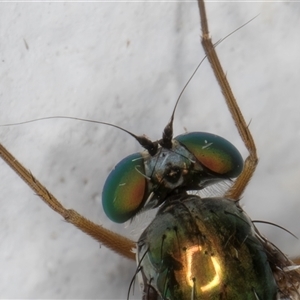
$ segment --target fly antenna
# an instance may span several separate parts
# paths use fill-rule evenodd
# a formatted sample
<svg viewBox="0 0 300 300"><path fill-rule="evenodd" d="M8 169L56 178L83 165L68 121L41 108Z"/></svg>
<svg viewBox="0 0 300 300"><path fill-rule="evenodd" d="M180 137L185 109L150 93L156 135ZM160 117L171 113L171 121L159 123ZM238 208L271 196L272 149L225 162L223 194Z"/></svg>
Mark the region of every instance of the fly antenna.
<svg viewBox="0 0 300 300"><path fill-rule="evenodd" d="M162 139L159 143L161 146L166 148L171 149L172 145L171 140L172 142L173 134L173 122L176 109L180 99L182 95L186 89L188 85L203 62L207 57L207 55L205 55L203 59L200 62L183 88L175 104L170 120L164 129ZM235 33L254 20L258 15L248 21L220 40L214 44L214 48L215 48L221 43L233 34Z"/></svg>
<svg viewBox="0 0 300 300"><path fill-rule="evenodd" d="M144 136L138 136L127 130L117 125L111 124L111 123L93 120L74 117L64 116L50 116L52 117L47 117L39 118L27 121L15 123L5 124L0 126L4 127L5 126L13 126L26 124L44 120L55 119L67 119L81 121L90 123L101 124L116 128L130 135L144 148L148 151L151 156L155 155L157 152L158 146L158 142L152 142L151 140Z"/></svg>
<svg viewBox="0 0 300 300"><path fill-rule="evenodd" d="M176 109L181 98L184 92L192 79L207 56L204 56L204 57L197 66L196 68L190 77L187 82L184 86L178 97L173 110L170 120L164 129L162 139L159 143L162 147L169 149L173 148L172 147L173 130L173 123Z"/></svg>

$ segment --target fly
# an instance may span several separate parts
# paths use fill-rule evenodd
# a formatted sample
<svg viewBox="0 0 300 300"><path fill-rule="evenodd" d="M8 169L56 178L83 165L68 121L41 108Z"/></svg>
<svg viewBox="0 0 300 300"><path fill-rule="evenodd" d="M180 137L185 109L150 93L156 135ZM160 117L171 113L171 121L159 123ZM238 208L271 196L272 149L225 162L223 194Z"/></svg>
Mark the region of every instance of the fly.
<svg viewBox="0 0 300 300"><path fill-rule="evenodd" d="M30 48L31 50L31 46L30 44ZM31 43L29 42L28 42L29 44ZM27 38L26 39L27 41Z"/></svg>

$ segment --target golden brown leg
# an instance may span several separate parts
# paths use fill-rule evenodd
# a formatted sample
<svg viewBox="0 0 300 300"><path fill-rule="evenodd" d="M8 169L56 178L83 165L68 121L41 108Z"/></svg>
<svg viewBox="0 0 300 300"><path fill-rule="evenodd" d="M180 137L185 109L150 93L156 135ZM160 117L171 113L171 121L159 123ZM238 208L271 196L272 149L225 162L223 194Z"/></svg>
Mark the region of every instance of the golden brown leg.
<svg viewBox="0 0 300 300"><path fill-rule="evenodd" d="M292 259L292 260L296 265L300 265L300 256L297 257Z"/></svg>
<svg viewBox="0 0 300 300"><path fill-rule="evenodd" d="M130 250L135 248L135 243L132 241L106 229L88 220L73 210L67 209L61 205L59 201L26 169L0 144L0 155L21 178L36 192L39 197L55 211L61 215L66 221L72 224L98 241L118 253L130 259L134 259L134 253ZM201 16L201 21L203 33L203 38L202 42L207 55L215 73L226 99L229 108L242 138L250 154L246 161L245 168L243 172L232 187L226 194L227 197L238 200L254 171L257 161L255 146L253 140L234 98L218 59L215 52L213 45L209 37L205 12L203 3L201 0L199 4Z"/></svg>
<svg viewBox="0 0 300 300"><path fill-rule="evenodd" d="M215 50L215 48L210 38L204 2L203 0L198 0L198 4L200 13L202 32L202 44L205 52L210 63L225 99L230 112L240 135L250 155L246 159L244 168L241 174L234 183L232 187L225 193L225 197L227 197L237 201L239 200L251 178L255 171L258 161L255 144L250 131L239 108L235 98L232 92ZM292 259L293 263L300 266L300 256Z"/></svg>
<svg viewBox="0 0 300 300"><path fill-rule="evenodd" d="M240 135L249 153L249 155L245 161L245 166L240 176L236 180L231 188L226 192L225 197L235 200L239 200L252 176L256 168L258 161L255 144L251 134L232 92L215 50L214 46L209 35L209 32L204 2L203 0L198 0L201 21L202 35L202 44L205 52L210 63L223 94L230 112Z"/></svg>
<svg viewBox="0 0 300 300"><path fill-rule="evenodd" d="M25 182L50 208L61 215L67 222L72 224L102 244L121 255L134 260L136 255L131 251L135 247L135 243L129 239L126 238L90 221L71 209L66 209L29 171L24 168L4 146L0 143L0 155L3 159Z"/></svg>

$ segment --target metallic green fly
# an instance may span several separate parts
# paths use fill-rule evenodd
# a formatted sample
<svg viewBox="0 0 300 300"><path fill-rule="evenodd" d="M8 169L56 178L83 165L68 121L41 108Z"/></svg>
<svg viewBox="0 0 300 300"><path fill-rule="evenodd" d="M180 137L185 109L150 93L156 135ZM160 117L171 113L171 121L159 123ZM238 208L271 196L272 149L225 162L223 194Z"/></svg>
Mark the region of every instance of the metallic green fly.
<svg viewBox="0 0 300 300"><path fill-rule="evenodd" d="M134 259L133 248L137 253L137 265L136 274L140 279L144 299L299 299L300 274L294 263L282 254L275 246L262 236L241 207L239 201L256 168L257 162L256 148L248 126L238 106L219 61L209 35L204 3L199 1L202 31L202 45L224 95L228 107L249 154L244 163L238 151L231 143L219 136L204 132L187 133L173 138L173 116L165 128L162 139L153 142L145 137L135 137L146 150L128 156L120 162L110 174L104 186L102 197L104 211L111 220L120 223L125 222L144 210L159 207L157 215L136 243L118 234L112 232L86 219L75 211L67 209L1 145L0 155L46 203L66 220L111 249L128 258ZM229 180L232 184L222 197L201 198L187 192L203 189L212 184ZM30 43L26 43L26 50L30 49Z"/></svg>

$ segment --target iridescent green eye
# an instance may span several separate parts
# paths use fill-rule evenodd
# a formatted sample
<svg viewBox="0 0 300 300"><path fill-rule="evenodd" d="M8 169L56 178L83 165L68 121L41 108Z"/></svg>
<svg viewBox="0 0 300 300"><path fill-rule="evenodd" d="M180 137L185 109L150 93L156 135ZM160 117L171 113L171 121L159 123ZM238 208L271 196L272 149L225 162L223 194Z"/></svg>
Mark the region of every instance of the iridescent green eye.
<svg viewBox="0 0 300 300"><path fill-rule="evenodd" d="M120 162L116 166L109 175L105 183L102 194L102 200L103 208L107 216L113 221L117 223L123 223L131 218L140 210L144 203L146 192L146 180L143 175L145 172L143 159L141 153L136 153L125 158Z"/></svg>
<svg viewBox="0 0 300 300"><path fill-rule="evenodd" d="M241 172L243 168L243 159L241 155L237 149L229 142L225 139L219 136L213 134L202 132L193 132L191 133L185 134L177 136L175 139L194 155L200 163L210 170L218 174L224 175L230 178L237 177Z"/></svg>

